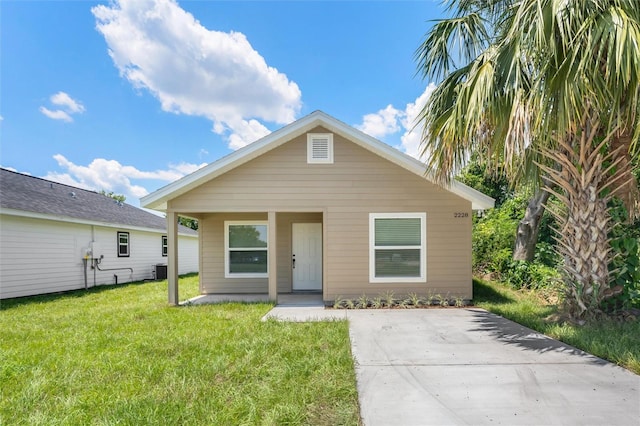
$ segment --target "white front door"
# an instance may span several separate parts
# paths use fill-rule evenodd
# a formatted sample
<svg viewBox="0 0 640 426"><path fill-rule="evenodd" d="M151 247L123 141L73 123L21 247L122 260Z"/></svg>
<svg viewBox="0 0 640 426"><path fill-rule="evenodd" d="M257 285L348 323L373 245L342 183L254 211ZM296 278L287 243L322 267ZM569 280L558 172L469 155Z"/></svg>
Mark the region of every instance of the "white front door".
<svg viewBox="0 0 640 426"><path fill-rule="evenodd" d="M293 290L322 290L322 223L292 223L292 264Z"/></svg>

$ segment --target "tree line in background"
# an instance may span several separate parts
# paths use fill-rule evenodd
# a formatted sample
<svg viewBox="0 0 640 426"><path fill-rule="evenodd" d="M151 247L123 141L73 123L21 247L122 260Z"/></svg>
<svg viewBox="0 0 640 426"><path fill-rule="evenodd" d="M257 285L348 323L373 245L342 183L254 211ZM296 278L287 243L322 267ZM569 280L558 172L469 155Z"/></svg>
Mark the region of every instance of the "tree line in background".
<svg viewBox="0 0 640 426"><path fill-rule="evenodd" d="M516 219L517 214L527 212L518 233L518 255L530 259L534 248L544 254L546 246L554 252L546 262L508 263L512 279L529 265L543 265L530 273L552 274L542 266L555 267L558 261L566 316L578 323L597 318L606 311L605 306L622 291L632 294L634 289L615 285L621 278L615 262L623 269L630 261L621 261L622 252L632 252L637 240L623 238L640 212L638 183L632 169L640 153L640 3L635 0L453 0L447 1L450 18L436 22L416 52L419 73L427 79L441 82L428 100L419 117L424 127L422 150L428 160L428 173L437 181L448 183L475 154L489 171L501 173L517 191L478 225L493 219L504 228L495 232L516 235L515 229L506 230L507 216ZM553 222L554 236L545 240L534 233L544 231L539 221ZM498 249L514 246L488 242L493 264L499 261L501 253ZM523 242L541 240L538 244L526 246Z"/></svg>

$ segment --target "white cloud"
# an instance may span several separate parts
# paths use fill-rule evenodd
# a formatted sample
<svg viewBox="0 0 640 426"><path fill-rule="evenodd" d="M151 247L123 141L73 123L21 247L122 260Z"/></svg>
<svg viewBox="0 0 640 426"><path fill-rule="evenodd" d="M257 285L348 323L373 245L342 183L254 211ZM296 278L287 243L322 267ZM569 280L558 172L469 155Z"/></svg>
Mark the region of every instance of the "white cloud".
<svg viewBox="0 0 640 426"><path fill-rule="evenodd" d="M423 131L423 126L421 125L416 126L417 122L417 119L431 94L435 90L436 86L434 83L430 83L422 94L412 103L407 104L404 116L402 120L402 125L405 130L404 134L401 137L401 144L403 149L407 154L419 159L421 159L420 154L420 142Z"/></svg>
<svg viewBox="0 0 640 426"><path fill-rule="evenodd" d="M42 105L39 109L41 113L50 118L56 120L61 120L67 122L73 122L72 114L82 114L85 110L84 106L79 102L71 98L67 93L60 91L50 97L50 102L55 105L62 108L55 109L53 110L43 106Z"/></svg>
<svg viewBox="0 0 640 426"><path fill-rule="evenodd" d="M401 144L399 148L409 155L420 160L420 144L423 128L422 126L416 126L418 117L429 97L436 87L435 83L430 83L425 90L414 102L407 104L403 110L399 110L391 105L374 113L364 115L362 124L354 126L373 137L380 138L403 131L400 138Z"/></svg>
<svg viewBox="0 0 640 426"><path fill-rule="evenodd" d="M243 33L235 32L226 33L207 29L173 0L117 0L108 6L102 5L91 8L97 22L97 30L104 36L109 48L109 53L120 72L134 87L148 90L160 101L163 111L205 117L213 122L213 131L228 136L229 146L235 149L245 145L270 132L260 121L286 124L294 120L301 107L301 93L296 83L288 80L286 75L267 65L265 60L251 45Z"/></svg>
<svg viewBox="0 0 640 426"><path fill-rule="evenodd" d="M380 138L390 134L396 133L400 130L399 125L399 119L401 119L404 113L396 109L392 105L388 105L385 109L380 110L375 113L368 114L363 117L363 123L355 127L375 138Z"/></svg>
<svg viewBox="0 0 640 426"><path fill-rule="evenodd" d="M73 120L71 116L67 113L65 111L59 110L49 110L48 108L41 106L39 109L41 113L50 118L56 120L61 120L67 122L72 122Z"/></svg>
<svg viewBox="0 0 640 426"><path fill-rule="evenodd" d="M101 190L112 191L116 193L125 195L130 203L136 204L137 199L149 193L147 189L140 185L134 184L132 180L140 179L157 180L171 182L206 165L206 163L198 164L183 163L177 164L170 164L167 170L142 171L132 166L122 165L118 161L99 158L93 160L88 166L76 165L61 154L57 154L52 157L65 172L49 172L44 178L50 180L85 189L97 191Z"/></svg>
<svg viewBox="0 0 640 426"><path fill-rule="evenodd" d="M85 109L83 105L77 101L71 98L67 93L63 92L59 92L51 96L50 101L55 105L61 106L71 113L81 113L85 111Z"/></svg>
<svg viewBox="0 0 640 426"><path fill-rule="evenodd" d="M41 106L39 109L41 113L50 118L55 120L59 120L67 122L72 122L73 118L66 112L62 110L49 110L48 108Z"/></svg>
<svg viewBox="0 0 640 426"><path fill-rule="evenodd" d="M260 139L270 133L268 129L255 119L248 120L241 120L233 124L234 133L229 136L229 147L234 150L242 147L253 141Z"/></svg>

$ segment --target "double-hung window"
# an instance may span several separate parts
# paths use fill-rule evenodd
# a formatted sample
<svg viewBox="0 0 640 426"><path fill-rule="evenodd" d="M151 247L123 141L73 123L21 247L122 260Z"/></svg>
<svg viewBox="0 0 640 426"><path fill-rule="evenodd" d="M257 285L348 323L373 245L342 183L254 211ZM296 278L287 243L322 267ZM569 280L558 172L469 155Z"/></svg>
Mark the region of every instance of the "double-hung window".
<svg viewBox="0 0 640 426"><path fill-rule="evenodd" d="M168 237L166 236L162 236L161 244L162 254L163 257L167 257L168 253Z"/></svg>
<svg viewBox="0 0 640 426"><path fill-rule="evenodd" d="M370 213L370 282L426 282L426 213Z"/></svg>
<svg viewBox="0 0 640 426"><path fill-rule="evenodd" d="M129 232L123 232L117 232L118 250L118 257L130 257L130 248L129 250L130 241L129 236L130 236Z"/></svg>
<svg viewBox="0 0 640 426"><path fill-rule="evenodd" d="M225 221L225 277L230 278L268 278L268 229L266 221Z"/></svg>

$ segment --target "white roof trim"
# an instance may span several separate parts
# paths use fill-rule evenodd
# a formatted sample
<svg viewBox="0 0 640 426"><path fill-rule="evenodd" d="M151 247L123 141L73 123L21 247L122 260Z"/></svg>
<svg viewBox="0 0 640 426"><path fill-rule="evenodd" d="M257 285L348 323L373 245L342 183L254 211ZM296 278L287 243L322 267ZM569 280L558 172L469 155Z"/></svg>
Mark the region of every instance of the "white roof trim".
<svg viewBox="0 0 640 426"><path fill-rule="evenodd" d="M426 164L332 117L321 111L316 111L198 170L141 198L140 203L142 207L166 212L168 200L175 198L206 182L215 178L265 153L282 145L316 127L321 126L344 137L362 147L425 179ZM494 207L494 199L472 188L457 181L453 181L451 185L444 188L471 202L473 210L482 210Z"/></svg>
<svg viewBox="0 0 640 426"><path fill-rule="evenodd" d="M84 219L80 219L66 216L41 213L15 209L0 208L0 215L15 216L36 219L46 220L86 225L97 226L125 230L137 231L161 234L167 234L167 230L165 229L152 228L96 221L92 221ZM198 238L198 234L187 234L179 231L180 236Z"/></svg>

